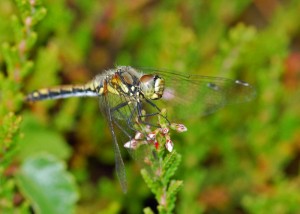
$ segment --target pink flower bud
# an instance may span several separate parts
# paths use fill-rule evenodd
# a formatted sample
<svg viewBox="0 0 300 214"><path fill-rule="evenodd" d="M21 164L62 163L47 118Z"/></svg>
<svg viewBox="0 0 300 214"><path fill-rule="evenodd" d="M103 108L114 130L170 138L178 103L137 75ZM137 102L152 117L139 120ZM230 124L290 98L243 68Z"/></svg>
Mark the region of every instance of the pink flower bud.
<svg viewBox="0 0 300 214"><path fill-rule="evenodd" d="M124 144L124 147L130 149L135 149L133 150L137 149L138 145L138 141L134 139L133 139L129 141Z"/></svg>
<svg viewBox="0 0 300 214"><path fill-rule="evenodd" d="M146 125L145 130L143 131L147 132L151 132L151 126L150 125Z"/></svg>
<svg viewBox="0 0 300 214"><path fill-rule="evenodd" d="M170 152L172 152L174 146L172 141L169 139L168 138L165 144L166 149Z"/></svg>
<svg viewBox="0 0 300 214"><path fill-rule="evenodd" d="M161 129L161 133L165 135L166 134L169 132L169 128L166 127Z"/></svg>
<svg viewBox="0 0 300 214"><path fill-rule="evenodd" d="M140 132L136 132L134 139L139 140L143 139L144 137L142 133Z"/></svg>
<svg viewBox="0 0 300 214"><path fill-rule="evenodd" d="M172 129L177 130L175 131L182 133L180 132L184 132L187 131L187 127L185 125L181 124L172 123L171 126Z"/></svg>
<svg viewBox="0 0 300 214"><path fill-rule="evenodd" d="M150 141L155 140L156 136L156 133L149 133L147 136L147 140Z"/></svg>

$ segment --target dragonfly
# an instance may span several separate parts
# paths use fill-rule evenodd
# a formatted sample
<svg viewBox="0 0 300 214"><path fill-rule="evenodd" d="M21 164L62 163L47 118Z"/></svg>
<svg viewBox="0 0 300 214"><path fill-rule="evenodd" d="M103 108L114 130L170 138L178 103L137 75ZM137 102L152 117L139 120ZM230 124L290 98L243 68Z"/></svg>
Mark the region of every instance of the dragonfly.
<svg viewBox="0 0 300 214"><path fill-rule="evenodd" d="M147 127L157 127L159 125L150 119L158 116L163 117L167 123L170 123L168 117L161 113L161 106L165 106L169 109L176 109L172 113L176 116L198 116L210 114L226 105L249 101L253 99L256 93L254 87L248 83L242 81L218 77L214 77L198 75L191 75L180 73L151 69L139 69L129 66L118 66L114 68L107 70L96 76L90 82L80 85L66 85L42 89L34 91L26 96L26 100L30 102L51 99L57 99L75 97L98 97L100 109L105 116L112 136L116 172L123 191L127 192L127 184L125 168L119 145L120 140L117 136L116 129L120 130L128 140L125 147L134 150L134 146L128 146L128 142L135 142L131 139L138 139L133 133L140 133L136 125L147 125Z"/></svg>

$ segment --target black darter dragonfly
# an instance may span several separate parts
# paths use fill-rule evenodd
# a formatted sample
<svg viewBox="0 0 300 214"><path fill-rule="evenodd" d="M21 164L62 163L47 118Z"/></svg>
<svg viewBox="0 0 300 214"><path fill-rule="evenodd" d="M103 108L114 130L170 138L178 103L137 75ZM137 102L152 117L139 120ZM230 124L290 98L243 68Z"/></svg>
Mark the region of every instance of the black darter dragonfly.
<svg viewBox="0 0 300 214"><path fill-rule="evenodd" d="M100 107L108 122L113 140L113 146L115 155L116 171L123 191L126 192L127 188L126 176L124 164L120 152L118 141L120 141L115 133L115 128L118 128L128 139L127 143L123 142L125 147L129 150L136 150L136 141L147 137L143 132L148 133L147 138L149 141L149 132L145 131L141 126L156 127L160 125L150 120L157 116L163 117L167 123L171 125L166 115L162 114L159 106L174 107L174 115L187 114L194 116L198 115L209 114L228 104L250 101L255 95L255 90L250 84L240 81L217 77L212 77L197 75L188 75L163 71L159 71L148 69L141 71L129 66L119 66L114 69L107 70L103 73L96 76L93 80L86 84L80 85L69 85L37 90L27 95L27 101L36 101L48 99L56 99L74 97L99 97ZM184 129L183 126L178 125L179 129ZM170 145L166 146L171 151ZM185 108L176 108L181 106Z"/></svg>

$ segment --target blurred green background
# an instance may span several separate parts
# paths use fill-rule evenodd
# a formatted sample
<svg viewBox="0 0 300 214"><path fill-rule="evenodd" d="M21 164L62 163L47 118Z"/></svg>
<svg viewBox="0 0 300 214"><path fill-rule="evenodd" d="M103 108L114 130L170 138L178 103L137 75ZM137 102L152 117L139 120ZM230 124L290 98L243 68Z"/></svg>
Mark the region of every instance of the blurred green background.
<svg viewBox="0 0 300 214"><path fill-rule="evenodd" d="M188 128L188 132L174 136L175 149L182 155L182 161L175 177L185 182L178 196L175 209L179 213L300 213L300 178L299 174L300 154L300 92L299 88L300 72L300 0L257 0L223 1L170 0L162 1L152 0L112 1L45 0L40 3L47 9L47 15L34 28L38 36L36 46L29 52L28 57L34 64L29 74L19 84L18 90L25 94L35 89L62 84L85 83L105 69L112 68L116 65L126 65L161 68L173 71L239 79L249 82L256 87L257 97L251 102L233 106L228 106L211 115L175 122L183 122ZM129 187L128 193L124 195L121 190L115 174L113 153L110 132L99 110L97 99L88 98L84 99L73 98L67 100L39 102L16 107L8 105L2 106L22 117L20 128L21 137L17 139L18 148L12 162L7 168L17 168L26 159L41 152L51 154L64 161L68 170L74 178L79 192L79 200L76 206L76 213L141 213L144 207L150 206L155 210L156 202L141 177L138 166L124 151ZM14 1L0 0L0 43L13 43L15 35L10 21L12 15L20 13ZM0 64L3 76L7 67L4 56L0 55ZM4 94L0 100L4 103Z"/></svg>

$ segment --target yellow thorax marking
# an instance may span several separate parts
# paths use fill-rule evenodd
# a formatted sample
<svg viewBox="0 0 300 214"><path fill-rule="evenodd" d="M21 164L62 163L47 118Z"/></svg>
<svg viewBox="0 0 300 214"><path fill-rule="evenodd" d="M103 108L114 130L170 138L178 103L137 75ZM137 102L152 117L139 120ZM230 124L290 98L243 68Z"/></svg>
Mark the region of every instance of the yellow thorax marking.
<svg viewBox="0 0 300 214"><path fill-rule="evenodd" d="M109 84L107 84L107 90L111 93L119 95L119 92Z"/></svg>
<svg viewBox="0 0 300 214"><path fill-rule="evenodd" d="M112 85L108 84L108 89L111 93L118 94L119 94L119 90L118 92L117 87L120 87L122 90L123 91L126 93L130 92L129 91L128 87L124 84L123 83L120 79L119 76L115 75L114 76L111 80L111 82L114 87L112 87L110 86Z"/></svg>

